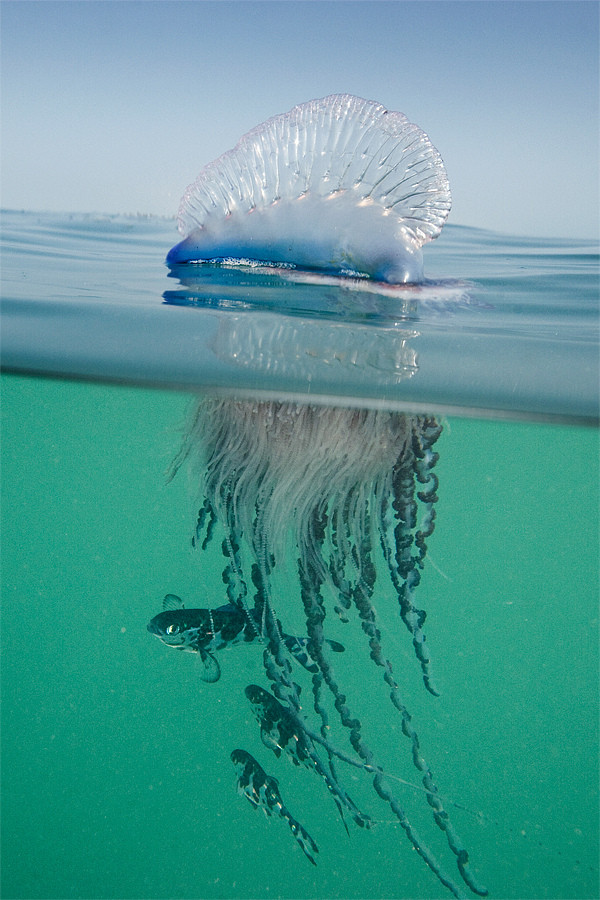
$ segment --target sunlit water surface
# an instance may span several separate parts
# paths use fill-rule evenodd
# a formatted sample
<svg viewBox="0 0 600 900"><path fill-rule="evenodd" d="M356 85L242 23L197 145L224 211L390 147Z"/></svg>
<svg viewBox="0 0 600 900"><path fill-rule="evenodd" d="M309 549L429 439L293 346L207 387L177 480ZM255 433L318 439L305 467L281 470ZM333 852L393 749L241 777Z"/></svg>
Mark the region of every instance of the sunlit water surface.
<svg viewBox="0 0 600 900"><path fill-rule="evenodd" d="M351 784L378 823L368 832L344 827L322 782L265 750L242 690L247 683L264 683L259 647L236 647L222 652L222 678L214 685L200 681L197 657L168 650L145 631L164 594L173 591L199 607L224 603L220 541L203 554L190 547L195 515L193 489L184 475L165 483L196 391L227 388L302 397L302 385L338 401L438 410L447 417L439 442L437 521L419 591L440 698L425 693L406 630L391 618L383 623L396 673L443 796L467 809L451 808L477 874L494 898L598 898L598 437L595 429L597 358L594 265L591 245L518 239L449 227L426 258L429 278L463 281L453 308L446 295L419 309L343 292L336 286L318 295L295 283L280 290L286 312L279 340L298 350L287 368L272 342L266 355L230 356L241 335L263 340L278 322L273 283L213 272L212 289L169 279L161 259L175 237L171 221L11 214L5 216L2 474L2 687L2 896L8 898L437 898L445 895L359 772ZM279 779L282 796L319 845L318 867L308 864L282 821L268 820L237 795L229 753L245 746ZM344 668L344 688L373 694L373 723L401 778L415 781L404 739L358 629L347 627L345 657L360 664ZM326 328L306 346L298 343L298 320ZM399 785L402 802L421 828L421 802ZM454 387L437 352L447 348L457 375ZM350 357L353 334L369 349L364 358ZM394 328L409 351L394 358ZM345 352L329 361L333 334ZM385 579L374 604L387 608ZM288 595L298 594L292 573Z"/></svg>

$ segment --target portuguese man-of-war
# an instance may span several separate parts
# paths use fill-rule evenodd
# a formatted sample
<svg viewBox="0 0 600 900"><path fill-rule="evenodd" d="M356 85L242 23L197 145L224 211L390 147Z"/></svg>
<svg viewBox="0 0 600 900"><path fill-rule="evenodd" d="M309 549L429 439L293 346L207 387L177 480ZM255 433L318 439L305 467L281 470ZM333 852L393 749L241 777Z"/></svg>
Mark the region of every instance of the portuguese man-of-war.
<svg viewBox="0 0 600 900"><path fill-rule="evenodd" d="M375 797L389 808L410 844L441 884L456 897L465 897L464 885L480 897L488 894L471 869L468 854L452 822L422 748L386 647L389 629L382 627L383 615L397 618L408 632L427 692L437 697L424 630L426 613L417 606L417 591L436 519L439 422L432 415L386 409L384 403L369 409L233 395L232 391L199 400L171 474L189 462L203 496L193 542L206 551L217 534L225 561L223 575L227 604L199 611L205 636L194 646L215 675L214 651L238 640L262 646L264 674L270 689L250 684L245 689L267 748L318 774L343 816L368 829L374 820L350 798L343 779L349 768L371 780ZM442 159L426 135L400 113L387 111L382 105L342 93L303 104L254 128L230 151L206 167L184 194L179 211L180 241L166 257L173 275L191 266L239 265L308 272L313 276L401 285L423 282L422 246L439 234L451 207L450 189ZM433 819L433 833L458 872L451 874L413 826L389 765L380 764L381 736L362 710L363 697L355 685L378 672L409 759L420 780L419 791ZM284 818L312 863L317 846L284 806L276 783L245 750L233 752L240 791L255 805ZM177 612L189 624L190 611L170 609L157 616L148 628L167 643L176 644ZM344 652L334 660L337 638L346 629L353 632ZM344 682L344 664L350 663L355 680ZM356 648L361 639L366 645L363 657Z"/></svg>

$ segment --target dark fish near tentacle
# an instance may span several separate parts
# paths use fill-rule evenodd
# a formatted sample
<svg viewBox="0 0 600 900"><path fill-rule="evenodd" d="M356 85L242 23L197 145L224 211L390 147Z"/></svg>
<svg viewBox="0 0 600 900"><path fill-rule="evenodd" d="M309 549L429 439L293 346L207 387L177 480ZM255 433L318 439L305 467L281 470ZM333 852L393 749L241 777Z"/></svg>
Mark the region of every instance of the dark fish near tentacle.
<svg viewBox="0 0 600 900"><path fill-rule="evenodd" d="M251 684L246 687L245 694L251 705L254 714L260 726L263 743L273 751L277 757L281 756L282 750L286 751L295 765L313 766L311 758L311 749L304 733L296 724L291 714L275 697L258 685Z"/></svg>
<svg viewBox="0 0 600 900"><path fill-rule="evenodd" d="M246 797L255 808L261 808L267 816L276 815L285 820L304 853L313 865L317 865L312 854L318 853L318 848L313 839L303 827L292 815L283 803L276 778L267 774L253 757L243 749L237 749L232 752L231 757L238 775L238 790L240 794Z"/></svg>
<svg viewBox="0 0 600 900"><path fill-rule="evenodd" d="M163 601L163 610L148 623L147 629L167 645L182 650L199 654L203 665L202 679L213 684L220 678L220 666L213 654L222 649L240 643L262 642L256 618L246 610L231 603L212 609L186 609L178 595L167 594ZM306 650L307 639L282 633L282 639L289 651L299 663L311 672L316 669ZM345 648L337 642L331 640L328 645L336 652L342 652Z"/></svg>
<svg viewBox="0 0 600 900"><path fill-rule="evenodd" d="M315 748L306 728L298 723L292 713L272 695L261 687L256 685L250 685L244 690L261 729L261 738L264 744L279 757L283 749L288 754L294 764L304 766L317 772L324 781L337 805L343 820L342 805L350 812L355 822L361 827L370 827L372 823L369 816L361 812L330 772L325 767ZM350 761L346 756L341 755L345 761ZM354 764L362 768L360 763Z"/></svg>

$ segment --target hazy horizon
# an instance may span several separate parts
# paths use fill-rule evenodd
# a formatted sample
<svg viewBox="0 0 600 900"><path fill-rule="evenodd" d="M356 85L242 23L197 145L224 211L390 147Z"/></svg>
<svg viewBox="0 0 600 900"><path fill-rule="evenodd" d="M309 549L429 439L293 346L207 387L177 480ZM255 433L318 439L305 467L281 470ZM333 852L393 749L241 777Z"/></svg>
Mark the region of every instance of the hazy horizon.
<svg viewBox="0 0 600 900"><path fill-rule="evenodd" d="M335 92L353 93L403 112L426 131L444 159L454 197L449 222L521 235L592 238L598 234L598 8L595 2L441 2L434 0L419 2L310 2L200 2L23 2L4 0L2 7L3 152L2 167L2 207L20 210L175 215L181 195L203 166L233 146L248 129L298 103Z"/></svg>

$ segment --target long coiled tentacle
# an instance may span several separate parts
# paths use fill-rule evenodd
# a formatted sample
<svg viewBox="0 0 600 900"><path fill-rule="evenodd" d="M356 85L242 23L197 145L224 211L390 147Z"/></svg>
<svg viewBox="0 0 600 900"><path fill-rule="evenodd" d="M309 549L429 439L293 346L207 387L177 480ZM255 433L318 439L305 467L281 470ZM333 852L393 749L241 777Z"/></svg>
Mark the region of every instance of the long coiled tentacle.
<svg viewBox="0 0 600 900"><path fill-rule="evenodd" d="M456 857L459 870L464 881L473 892L481 896L486 896L488 891L478 883L468 868L469 857L450 821L441 799L431 771L421 752L419 739L412 722L412 718L401 698L398 685L394 678L391 664L383 653L381 645L381 635L376 622L376 613L371 601L375 578L375 572L371 557L371 547L367 528L362 532L365 536L360 549L360 568L363 575L353 595L354 600L361 622L362 628L368 638L371 657L377 665L383 669L384 680L390 689L390 700L402 717L402 732L411 741L413 764L422 777L422 781L426 791L427 801L432 808L434 821L445 834L450 848ZM375 780L381 786L379 773Z"/></svg>
<svg viewBox="0 0 600 900"><path fill-rule="evenodd" d="M437 697L439 693L433 682L430 669L430 658L423 629L427 613L415 605L414 597L421 578L420 571L426 552L426 539L433 532L435 515L433 505L437 500L437 479L431 471L438 457L430 449L441 432L441 426L432 418L417 419L412 431L411 441L399 457L393 469L391 483L392 501L391 506L386 492L382 492L378 517L381 545L399 601L401 618L412 636L414 650L421 667L424 683L428 691ZM426 506L426 517L421 529L417 531L418 499ZM422 483L432 483L433 489L427 492L415 493L415 473ZM413 545L418 551L413 554Z"/></svg>
<svg viewBox="0 0 600 900"><path fill-rule="evenodd" d="M205 498L203 504L200 508L198 513L196 526L192 540L192 545L195 549L201 541L201 550L205 551L209 543L212 538L216 521L216 515L213 507L208 498Z"/></svg>
<svg viewBox="0 0 600 900"><path fill-rule="evenodd" d="M425 506L425 514L422 520L420 528L415 537L415 543L419 551L419 563L422 564L427 552L426 540L434 533L436 514L434 504L438 502L437 492L439 481L433 470L439 458L439 454L431 449L433 445L438 439L442 431L442 426L433 418L419 419L419 427L413 429L412 443L414 454L414 460L413 464L414 472L420 484L428 486L427 490L417 492L418 499Z"/></svg>
<svg viewBox="0 0 600 900"><path fill-rule="evenodd" d="M292 679L292 667L281 636L280 625L276 618L269 600L268 584L265 573L258 565L253 564L252 578L257 591L256 604L264 604L265 611L264 622L267 645L263 654L265 670L276 696L285 704L299 731L305 733L299 713L301 706L299 694L301 689ZM322 778L337 805L343 820L342 807L346 808L360 827L370 826L370 818L361 812L338 782L334 771L327 772L309 737L305 736L304 745L313 767ZM323 742L330 757L326 741Z"/></svg>
<svg viewBox="0 0 600 900"><path fill-rule="evenodd" d="M240 555L240 546L235 526L234 515L230 486L227 481L222 487L222 496L224 515L225 536L222 543L222 550L227 562L222 574L222 578L227 590L227 595L229 602L243 610L249 622L257 637L261 637L260 621L262 612L260 608L251 609L249 605L247 584L244 578L242 563Z"/></svg>
<svg viewBox="0 0 600 900"><path fill-rule="evenodd" d="M309 654L316 661L325 682L333 695L335 707L342 723L349 731L349 740L356 753L366 765L378 769L372 752L362 737L360 720L353 716L347 704L346 697L339 688L332 668L324 652L323 622L325 618L325 609L320 590L321 585L319 576L308 555L300 555L299 568L302 598L306 616ZM421 840L396 798L386 786L382 775L378 770L373 782L376 791L381 798L387 801L413 846L442 884L449 889L456 898L465 897L457 884L445 873L431 852ZM310 529L317 542L323 543L325 532L324 517L315 511L310 524Z"/></svg>

